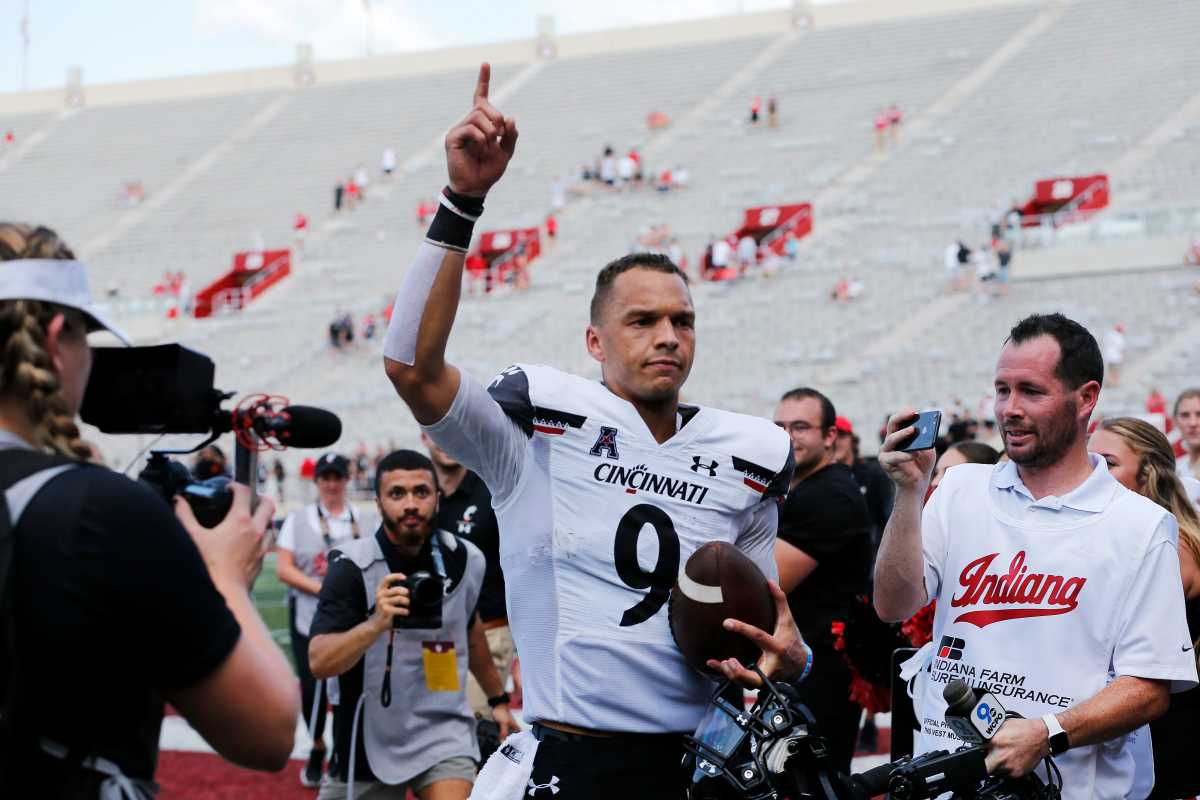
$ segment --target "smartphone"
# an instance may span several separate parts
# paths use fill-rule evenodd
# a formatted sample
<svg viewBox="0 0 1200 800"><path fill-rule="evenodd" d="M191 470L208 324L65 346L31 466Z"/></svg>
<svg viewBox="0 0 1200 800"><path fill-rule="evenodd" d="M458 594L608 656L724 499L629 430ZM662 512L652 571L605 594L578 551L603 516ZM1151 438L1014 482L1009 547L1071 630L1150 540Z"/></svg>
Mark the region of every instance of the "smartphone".
<svg viewBox="0 0 1200 800"><path fill-rule="evenodd" d="M939 433L942 415L941 410L932 410L919 413L912 425L916 432L909 442L899 450L903 452L912 452L930 449L934 447Z"/></svg>

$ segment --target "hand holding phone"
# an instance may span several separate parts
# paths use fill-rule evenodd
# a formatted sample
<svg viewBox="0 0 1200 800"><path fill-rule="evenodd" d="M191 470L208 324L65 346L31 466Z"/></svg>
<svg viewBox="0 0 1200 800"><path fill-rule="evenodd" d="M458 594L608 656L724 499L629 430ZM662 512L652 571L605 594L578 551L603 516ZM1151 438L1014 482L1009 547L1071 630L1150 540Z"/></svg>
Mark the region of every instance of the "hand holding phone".
<svg viewBox="0 0 1200 800"><path fill-rule="evenodd" d="M879 463L887 472L899 490L917 492L922 499L927 489L937 455L932 449L936 441L940 420L940 411L931 411L920 414L912 409L904 409L890 417L887 424L886 435L879 452ZM923 416L927 421L921 423Z"/></svg>
<svg viewBox="0 0 1200 800"><path fill-rule="evenodd" d="M915 452L934 448L939 434L942 415L941 410L931 410L918 413L910 425L915 431L911 439L902 447L898 449L902 452Z"/></svg>

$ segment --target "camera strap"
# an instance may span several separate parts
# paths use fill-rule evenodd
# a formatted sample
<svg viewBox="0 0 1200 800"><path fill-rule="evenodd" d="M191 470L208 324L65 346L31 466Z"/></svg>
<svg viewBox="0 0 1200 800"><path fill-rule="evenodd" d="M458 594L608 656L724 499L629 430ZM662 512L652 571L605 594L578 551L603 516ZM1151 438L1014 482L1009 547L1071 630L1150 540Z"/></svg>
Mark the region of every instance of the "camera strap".
<svg viewBox="0 0 1200 800"><path fill-rule="evenodd" d="M0 712L0 787L7 784L13 771L27 768L27 764L21 764L17 750L25 751L35 746L32 742L20 743L18 705L24 690L15 632L16 622L13 580L15 569L15 536L21 515L41 489L54 477L78 465L76 461L35 450L20 448L4 448L0 468L0 654L0 689L3 693L3 708Z"/></svg>
<svg viewBox="0 0 1200 800"><path fill-rule="evenodd" d="M327 548L332 548L334 543L332 539L329 522L320 502L316 502L316 510L321 534ZM360 538L361 534L358 522L354 515L353 508L348 502L346 508L350 518L352 537L354 540Z"/></svg>
<svg viewBox="0 0 1200 800"><path fill-rule="evenodd" d="M391 677L394 648L395 627L391 627L389 632L383 681L380 694L381 705L386 708L390 706L392 694L391 687ZM434 530L430 535L431 556L434 563L436 572L447 589L449 581L440 546L440 531Z"/></svg>

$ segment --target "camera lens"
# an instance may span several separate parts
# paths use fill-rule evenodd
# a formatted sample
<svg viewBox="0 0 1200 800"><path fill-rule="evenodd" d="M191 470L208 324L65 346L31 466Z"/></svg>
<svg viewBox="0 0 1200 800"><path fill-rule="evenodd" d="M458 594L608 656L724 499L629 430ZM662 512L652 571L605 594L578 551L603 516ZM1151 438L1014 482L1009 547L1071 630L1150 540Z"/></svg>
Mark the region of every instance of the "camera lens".
<svg viewBox="0 0 1200 800"><path fill-rule="evenodd" d="M426 608L439 605L442 599L443 589L440 579L425 572L417 572L410 579L410 593L412 606Z"/></svg>

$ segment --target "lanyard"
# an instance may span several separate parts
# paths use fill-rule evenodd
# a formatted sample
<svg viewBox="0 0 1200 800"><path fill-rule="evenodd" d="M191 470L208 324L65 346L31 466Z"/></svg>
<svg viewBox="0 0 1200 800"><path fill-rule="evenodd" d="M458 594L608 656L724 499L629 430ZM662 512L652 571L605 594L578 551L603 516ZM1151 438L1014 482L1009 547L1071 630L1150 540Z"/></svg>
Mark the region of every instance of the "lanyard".
<svg viewBox="0 0 1200 800"><path fill-rule="evenodd" d="M323 510L320 502L317 502L316 509L321 533L327 548L332 547L334 543L331 536L329 522ZM355 518L352 507L348 503L346 507L350 518L352 537L357 540L360 536L360 531L358 522Z"/></svg>

